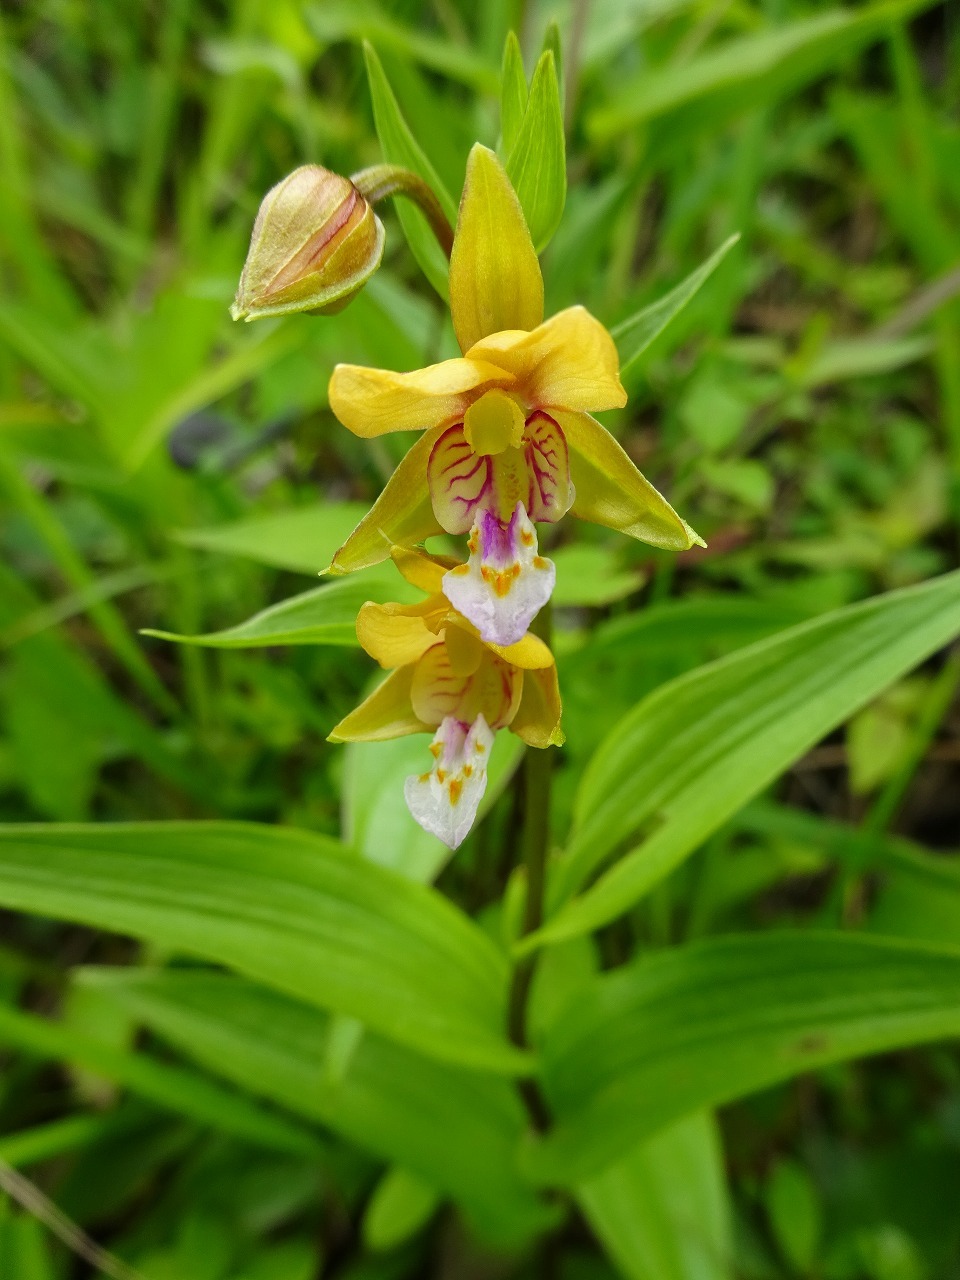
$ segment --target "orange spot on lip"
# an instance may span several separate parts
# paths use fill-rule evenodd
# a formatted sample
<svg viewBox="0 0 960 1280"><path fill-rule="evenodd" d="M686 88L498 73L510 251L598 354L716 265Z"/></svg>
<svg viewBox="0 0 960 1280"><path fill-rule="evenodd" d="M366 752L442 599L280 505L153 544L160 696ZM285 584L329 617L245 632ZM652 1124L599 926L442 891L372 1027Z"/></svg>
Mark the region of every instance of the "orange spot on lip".
<svg viewBox="0 0 960 1280"><path fill-rule="evenodd" d="M462 770L464 777L469 778L473 775L473 766L469 764L464 765Z"/></svg>
<svg viewBox="0 0 960 1280"><path fill-rule="evenodd" d="M446 777L446 771L438 767L436 775L438 780L441 784L445 781Z"/></svg>
<svg viewBox="0 0 960 1280"><path fill-rule="evenodd" d="M542 570L548 568L548 562L544 557L537 555L533 560L533 566L537 569Z"/></svg>
<svg viewBox="0 0 960 1280"><path fill-rule="evenodd" d="M522 542L528 547L533 545L535 540L534 534L528 530L523 530L520 535Z"/></svg>
<svg viewBox="0 0 960 1280"><path fill-rule="evenodd" d="M459 778L455 778L450 781L448 789L451 805L454 806L458 803L463 789L463 783Z"/></svg>
<svg viewBox="0 0 960 1280"><path fill-rule="evenodd" d="M429 749L434 758L439 759L442 751L442 744L438 742L432 742L429 747Z"/></svg>
<svg viewBox="0 0 960 1280"><path fill-rule="evenodd" d="M475 746L475 752L478 754L483 754L486 749L483 743L478 742Z"/></svg>
<svg viewBox="0 0 960 1280"><path fill-rule="evenodd" d="M461 564L450 570L451 575L460 576L466 575L469 571L467 564Z"/></svg>

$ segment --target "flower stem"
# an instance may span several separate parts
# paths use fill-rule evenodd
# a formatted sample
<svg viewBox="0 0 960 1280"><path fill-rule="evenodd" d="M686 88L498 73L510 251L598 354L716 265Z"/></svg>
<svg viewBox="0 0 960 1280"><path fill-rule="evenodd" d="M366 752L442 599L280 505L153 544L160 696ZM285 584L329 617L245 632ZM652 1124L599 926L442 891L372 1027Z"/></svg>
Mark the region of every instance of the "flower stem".
<svg viewBox="0 0 960 1280"><path fill-rule="evenodd" d="M372 204L392 196L402 195L414 201L422 211L446 256L450 256L453 243L453 229L430 185L418 175L400 166L388 164L381 164L364 169L352 175L350 180L364 198Z"/></svg>
<svg viewBox="0 0 960 1280"><path fill-rule="evenodd" d="M549 821L553 755L553 748L527 748L518 784L522 789L522 807L523 819L521 844L526 875L526 891L521 936L534 932L543 922L547 859L549 848ZM537 951L521 958L514 968L508 1002L508 1032L514 1043L521 1047L527 1046L527 1014L530 994L538 957ZM535 1130L543 1133L550 1125L550 1114L535 1080L518 1081L518 1087ZM531 629L549 645L551 636L551 615L549 603L541 612Z"/></svg>

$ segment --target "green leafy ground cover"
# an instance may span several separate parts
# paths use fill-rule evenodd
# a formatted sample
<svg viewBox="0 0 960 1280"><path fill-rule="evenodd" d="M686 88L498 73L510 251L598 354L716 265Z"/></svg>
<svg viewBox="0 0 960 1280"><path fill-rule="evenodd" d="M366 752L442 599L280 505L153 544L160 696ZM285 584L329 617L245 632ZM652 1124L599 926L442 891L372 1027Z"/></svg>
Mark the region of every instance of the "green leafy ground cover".
<svg viewBox="0 0 960 1280"><path fill-rule="evenodd" d="M146 1280L496 1280L951 1280L960 1276L960 657L960 124L960 28L949 4L879 0L842 7L793 0L349 3L49 0L4 8L0 33L0 1277L61 1280L98 1273L63 1241L49 1203ZM398 782L419 767L422 739L333 748L324 739L374 677L352 631L359 602L401 597L386 569L319 587L316 579L403 454L406 440L355 441L327 409L326 380L339 359L404 370L454 355L442 253L413 205L384 206L385 266L344 313L234 325L227 315L260 197L283 174L308 159L347 174L386 157L420 172L452 215L473 141L499 147L542 251L547 311L582 302L616 334L630 403L603 420L710 546L674 557L570 521L556 529L556 645L566 712L551 818L555 854L526 1052L507 1039L504 1002L522 886L512 872L516 746L497 740L484 821L454 857L408 820ZM555 1122L547 1135L530 1133L516 1081L538 1078Z"/></svg>

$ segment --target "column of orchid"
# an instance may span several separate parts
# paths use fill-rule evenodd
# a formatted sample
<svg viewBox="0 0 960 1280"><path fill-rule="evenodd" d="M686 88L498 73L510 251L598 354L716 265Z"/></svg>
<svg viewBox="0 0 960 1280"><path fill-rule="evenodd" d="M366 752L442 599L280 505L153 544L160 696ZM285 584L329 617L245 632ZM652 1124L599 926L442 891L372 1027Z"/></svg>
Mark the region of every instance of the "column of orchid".
<svg viewBox="0 0 960 1280"><path fill-rule="evenodd" d="M421 432L372 509L333 559L330 572L345 574L392 558L405 578L428 595L420 606L366 604L356 622L359 642L391 675L329 735L332 741L381 740L415 732L431 732L432 767L406 781L406 801L415 820L455 849L471 829L486 785L486 763L495 732L508 728L533 749L562 743L558 678L551 651L527 629L554 590L555 565L539 552L536 523L555 523L569 512L665 549L684 550L701 540L644 477L591 413L625 405L615 344L604 326L579 305L543 320L543 285L539 263L518 199L495 153L478 144L471 151L450 260L450 306L461 357L406 374L339 364L330 379L330 408L345 427L364 439L395 431ZM304 268L322 272L339 249L335 234L325 231L297 250L299 305L304 310ZM383 246L380 223L347 197L339 227L362 228L374 270ZM288 290L294 273L284 259L257 298L238 294L236 315L277 314L268 289L275 275ZM422 548L427 538L440 533L467 535L463 562L431 555ZM351 290L362 274L351 267Z"/></svg>

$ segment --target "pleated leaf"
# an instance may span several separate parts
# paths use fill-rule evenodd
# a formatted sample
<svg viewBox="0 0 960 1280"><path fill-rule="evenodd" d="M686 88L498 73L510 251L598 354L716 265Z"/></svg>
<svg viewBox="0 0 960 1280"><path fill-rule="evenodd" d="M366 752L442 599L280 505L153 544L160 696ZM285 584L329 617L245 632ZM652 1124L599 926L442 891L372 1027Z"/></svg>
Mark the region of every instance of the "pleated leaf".
<svg viewBox="0 0 960 1280"><path fill-rule="evenodd" d="M484 933L441 895L348 853L334 840L292 829L228 822L167 822L100 825L13 825L0 828L0 905L124 933L230 966L252 978L314 1004L361 1020L369 1027L429 1055L502 1073L524 1068L526 1057L507 1043L503 1031L507 967L504 955Z"/></svg>
<svg viewBox="0 0 960 1280"><path fill-rule="evenodd" d="M577 795L572 839L552 885L553 904L563 902L593 875L621 843L646 831L646 838L599 879L584 895L566 903L538 937L561 938L593 929L625 911L807 750L890 684L960 634L960 571L921 584L826 614L757 643L659 687L620 722L597 751L584 776Z"/></svg>
<svg viewBox="0 0 960 1280"><path fill-rule="evenodd" d="M545 1210L518 1175L515 1154L525 1120L517 1095L508 1082L428 1061L370 1032L358 1040L343 1072L333 1073L327 1068L332 1019L323 1013L241 979L210 973L86 970L82 978L119 1001L127 1011L206 1069L313 1121L319 1121L379 1157L396 1162L462 1203L481 1230L505 1243L544 1223Z"/></svg>
<svg viewBox="0 0 960 1280"><path fill-rule="evenodd" d="M634 1145L687 1114L730 1101L824 1064L960 1035L960 949L943 950L888 939L816 932L725 937L664 951L596 980L573 1000L546 1035L542 1047L545 1090L558 1121L555 1130L530 1151L530 1171L542 1179L579 1183L626 1155Z"/></svg>

